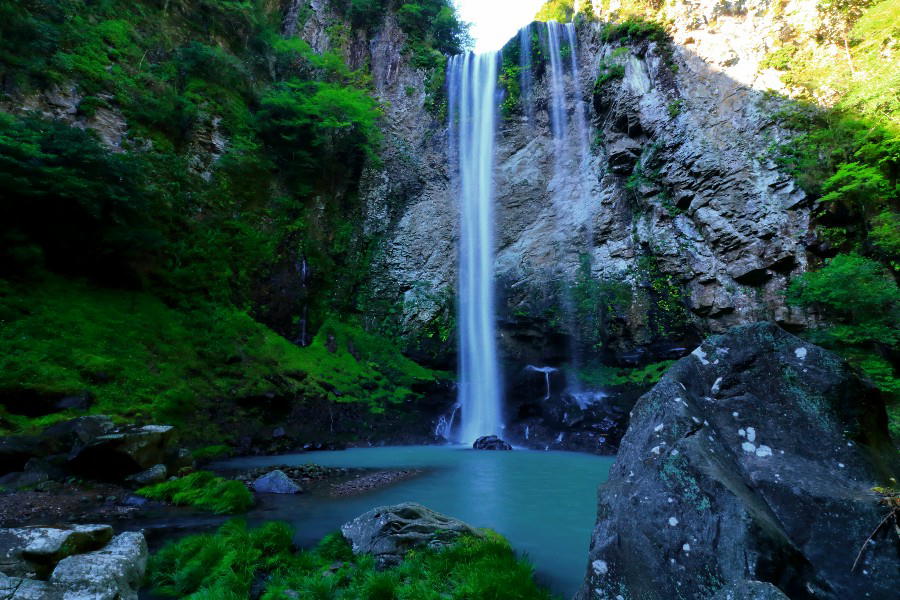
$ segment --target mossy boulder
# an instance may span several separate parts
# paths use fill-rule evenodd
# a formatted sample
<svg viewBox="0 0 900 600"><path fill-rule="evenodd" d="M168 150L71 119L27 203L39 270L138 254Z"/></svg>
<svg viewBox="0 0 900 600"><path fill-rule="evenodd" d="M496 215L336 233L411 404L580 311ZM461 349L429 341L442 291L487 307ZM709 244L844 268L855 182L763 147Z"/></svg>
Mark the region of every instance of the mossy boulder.
<svg viewBox="0 0 900 600"><path fill-rule="evenodd" d="M738 328L711 338L673 366L657 385L638 401L608 481L600 489L597 525L593 533L587 577L579 598L585 600L617 597L654 599L685 598L710 599L731 585L746 581L768 582L792 598L889 598L900 588L897 555L900 545L894 532L881 527L852 569L857 553L887 513L872 488L900 474L900 459L887 434L885 409L879 391L836 355L800 339L771 324L763 323Z"/></svg>

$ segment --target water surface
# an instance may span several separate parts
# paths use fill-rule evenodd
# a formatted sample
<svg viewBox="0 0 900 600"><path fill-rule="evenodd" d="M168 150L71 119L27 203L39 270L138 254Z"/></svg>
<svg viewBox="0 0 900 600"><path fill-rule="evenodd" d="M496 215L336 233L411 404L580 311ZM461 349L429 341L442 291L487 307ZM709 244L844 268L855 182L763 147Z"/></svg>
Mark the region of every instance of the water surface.
<svg viewBox="0 0 900 600"><path fill-rule="evenodd" d="M276 519L291 522L298 532L297 543L308 546L350 519L377 506L413 501L480 527L490 527L507 537L517 551L528 556L535 566L539 580L559 594L570 598L580 585L584 575L590 536L596 516L596 491L598 484L606 480L612 458L567 452L543 452L523 450L508 452L480 452L458 447L415 446L411 447L360 448L337 452L318 452L279 456L238 458L218 463L213 467L224 469L257 467L278 464L296 465L314 463L326 466L384 468L414 467L427 469L424 475L354 497L326 498L312 494L293 496L266 496L257 508L248 515L248 520Z"/></svg>

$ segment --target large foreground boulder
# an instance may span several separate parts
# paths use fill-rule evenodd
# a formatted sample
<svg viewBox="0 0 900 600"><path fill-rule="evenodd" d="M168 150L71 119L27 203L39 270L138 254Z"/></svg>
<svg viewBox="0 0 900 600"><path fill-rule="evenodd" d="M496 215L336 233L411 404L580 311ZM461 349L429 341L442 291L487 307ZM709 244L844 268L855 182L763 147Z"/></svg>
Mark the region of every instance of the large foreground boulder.
<svg viewBox="0 0 900 600"><path fill-rule="evenodd" d="M440 548L450 545L463 535L482 536L478 531L462 521L443 515L416 503L403 503L396 505L376 508L343 525L341 529L343 535L351 543L354 554L373 554L379 568L386 568L400 563L407 552L415 548Z"/></svg>
<svg viewBox="0 0 900 600"><path fill-rule="evenodd" d="M755 324L710 339L671 368L660 382L639 400L609 479L600 489L597 524L592 537L587 576L579 599L641 598L646 600L776 598L776 590L757 582L770 583L791 599L895 598L900 585L897 537L892 527L882 527L863 552L856 569L852 568L860 547L888 512L870 488L898 474L898 456L887 435L885 409L877 391L858 377L839 357L768 324Z"/></svg>
<svg viewBox="0 0 900 600"><path fill-rule="evenodd" d="M111 527L104 525L79 525L60 528L38 528L0 529L0 569L0 598L7 600L135 600L145 572L148 556L147 544L142 533L129 532L113 537Z"/></svg>

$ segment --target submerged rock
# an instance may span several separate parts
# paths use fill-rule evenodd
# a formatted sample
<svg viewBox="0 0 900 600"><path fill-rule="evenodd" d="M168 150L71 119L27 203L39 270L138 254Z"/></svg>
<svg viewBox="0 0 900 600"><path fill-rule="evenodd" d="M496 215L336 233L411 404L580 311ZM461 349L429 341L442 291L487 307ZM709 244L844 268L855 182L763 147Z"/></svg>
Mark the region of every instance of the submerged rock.
<svg viewBox="0 0 900 600"><path fill-rule="evenodd" d="M897 554L900 545L893 531L883 528L866 547L855 570L851 570L860 547L887 513L870 488L898 473L898 455L888 439L884 404L876 391L837 356L766 323L738 328L710 339L672 367L660 382L638 401L609 480L600 489L597 524L592 538L588 571L580 599L649 598L773 598L750 590L748 581L770 582L790 598L892 598L900 587Z"/></svg>
<svg viewBox="0 0 900 600"><path fill-rule="evenodd" d="M492 435L488 436L483 436L477 439L473 444L473 448L477 450L512 450L512 446L507 442L496 436Z"/></svg>
<svg viewBox="0 0 900 600"><path fill-rule="evenodd" d="M254 491L261 493L288 494L294 494L302 492L302 488L298 485L286 474L280 470L274 470L256 479L252 484Z"/></svg>
<svg viewBox="0 0 900 600"><path fill-rule="evenodd" d="M341 526L342 535L351 543L354 554L373 554L380 569L390 567L401 562L406 553L415 548L440 548L450 545L463 535L482 536L477 530L461 521L434 511L416 503L403 503L398 505L378 507Z"/></svg>

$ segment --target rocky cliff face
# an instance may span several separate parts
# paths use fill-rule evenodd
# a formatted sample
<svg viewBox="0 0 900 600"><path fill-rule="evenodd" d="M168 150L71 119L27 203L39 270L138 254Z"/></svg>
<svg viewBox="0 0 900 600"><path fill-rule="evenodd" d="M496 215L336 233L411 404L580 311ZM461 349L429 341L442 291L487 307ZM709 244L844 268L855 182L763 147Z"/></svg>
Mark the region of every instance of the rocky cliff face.
<svg viewBox="0 0 900 600"><path fill-rule="evenodd" d="M622 322L610 347L623 352L652 343L658 336L648 318L653 300L642 298L641 288L653 284L652 278L670 278L690 311L689 324L701 332L720 332L733 325L769 318L790 327L802 327L806 318L785 306L781 293L790 277L804 270L809 211L802 191L766 157L768 145L784 138L771 116L778 104L763 92L781 87L774 73L760 68L760 60L785 26L802 23L813 2L767 2L731 3L713 1L696 4L680 3L671 9L673 45L648 40L606 42L601 23L578 25L578 60L581 76L566 108L571 119L579 102L589 103L589 160L558 164L548 115L550 103L549 69L537 69L531 110L519 110L504 120L498 136L496 190L498 248L496 262L501 298L505 298L506 350L526 361L553 358L535 339L545 337L550 328L543 323L525 345L516 342L534 322L526 318L559 301L560 288L575 280L586 261L593 279L626 283L631 289L631 304L617 315ZM372 216L386 236L375 276L383 293L402 303L405 323L412 330L434 318L437 307L416 297L416 290L450 290L455 282L457 210L444 151L445 133L420 111L421 95L415 93L388 110L392 159L380 173L371 175L368 190ZM622 73L594 90L596 76L612 66ZM388 215L383 207L388 197L403 197L400 214ZM403 75L397 71L382 79L381 93L401 83ZM646 263L652 258L653 271L648 278Z"/></svg>

